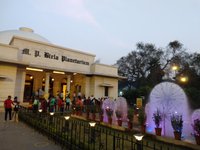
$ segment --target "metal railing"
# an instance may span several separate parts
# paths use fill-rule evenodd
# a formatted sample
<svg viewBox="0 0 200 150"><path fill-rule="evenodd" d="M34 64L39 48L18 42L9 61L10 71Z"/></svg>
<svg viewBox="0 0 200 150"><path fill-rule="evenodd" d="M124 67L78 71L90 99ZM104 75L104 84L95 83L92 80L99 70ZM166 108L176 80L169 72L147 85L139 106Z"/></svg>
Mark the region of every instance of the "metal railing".
<svg viewBox="0 0 200 150"><path fill-rule="evenodd" d="M115 129L108 125L104 125L98 122L95 127L91 127L88 120L83 120L73 117L72 116L69 120L65 120L64 115L70 115L69 112L64 114L56 113L53 115L49 115L49 113L34 113L26 108L22 107L19 113L19 119L24 122L31 126L35 129L42 134L46 135L48 138L53 140L61 145L63 149L76 150L137 150L141 149L146 150L184 150L191 149L183 145L179 145L171 143L162 142L151 136L145 135L142 141L136 141L133 135L137 132L130 130L121 130Z"/></svg>

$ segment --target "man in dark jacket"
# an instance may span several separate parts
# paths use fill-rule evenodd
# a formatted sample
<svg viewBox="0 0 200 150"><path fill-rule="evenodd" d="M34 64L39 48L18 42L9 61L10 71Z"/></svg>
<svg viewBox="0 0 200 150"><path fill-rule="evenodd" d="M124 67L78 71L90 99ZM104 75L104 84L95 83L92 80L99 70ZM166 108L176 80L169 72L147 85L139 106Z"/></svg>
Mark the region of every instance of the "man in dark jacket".
<svg viewBox="0 0 200 150"><path fill-rule="evenodd" d="M7 121L7 115L9 112L9 120L11 120L12 104L13 106L14 104L12 100L11 101L11 96L7 96L9 97L4 101L5 115L5 121Z"/></svg>

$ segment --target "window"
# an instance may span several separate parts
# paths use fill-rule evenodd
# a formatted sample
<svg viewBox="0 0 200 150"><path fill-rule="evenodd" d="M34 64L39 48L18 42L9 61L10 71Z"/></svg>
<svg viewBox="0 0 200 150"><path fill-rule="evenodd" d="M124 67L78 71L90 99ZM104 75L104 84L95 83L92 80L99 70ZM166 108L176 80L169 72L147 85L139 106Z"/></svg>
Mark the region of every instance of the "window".
<svg viewBox="0 0 200 150"><path fill-rule="evenodd" d="M105 88L105 92L104 96L108 96L108 89L109 89L106 85Z"/></svg>

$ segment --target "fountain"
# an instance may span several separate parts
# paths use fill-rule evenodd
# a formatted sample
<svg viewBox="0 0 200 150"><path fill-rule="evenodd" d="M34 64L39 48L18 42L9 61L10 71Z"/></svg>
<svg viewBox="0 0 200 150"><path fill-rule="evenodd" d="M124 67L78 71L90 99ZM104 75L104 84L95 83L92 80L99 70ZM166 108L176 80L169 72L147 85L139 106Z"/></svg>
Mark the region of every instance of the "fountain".
<svg viewBox="0 0 200 150"><path fill-rule="evenodd" d="M106 122L108 122L108 120L106 112L106 108L111 108L113 111L113 120L112 124L118 125L117 124L117 120L115 112L116 110L120 110L122 113L122 119L123 121L127 121L127 104L126 99L122 97L119 97L115 100L117 101L111 100L109 98L103 101L102 108L104 111L104 116L103 114L104 118L103 121Z"/></svg>
<svg viewBox="0 0 200 150"><path fill-rule="evenodd" d="M122 97L118 97L118 98L115 102L115 109L113 110L117 111L115 110L120 110L122 113L122 121L127 121L127 104L126 99Z"/></svg>
<svg viewBox="0 0 200 150"><path fill-rule="evenodd" d="M192 131L190 115L191 114L190 109L188 105L187 98L182 88L176 84L171 82L162 82L154 87L150 94L149 101L147 105L146 105L147 123L147 132L154 133L155 133L154 129L155 125L152 118L153 117L153 113L158 109L161 111L163 119L162 120L161 126L162 130L162 135L166 136L167 137L174 137L173 134L173 130L171 124L170 116L175 113L183 116L183 132L182 134L184 139L190 140L191 138L191 133Z"/></svg>
<svg viewBox="0 0 200 150"><path fill-rule="evenodd" d="M198 110L193 111L192 116L192 122L196 119L200 119L200 109L196 109Z"/></svg>
<svg viewBox="0 0 200 150"><path fill-rule="evenodd" d="M108 98L104 100L102 106L102 108L104 111L103 117L104 116L103 122L108 122L108 118L106 113L106 109L109 108L113 110L113 122L115 120L114 117L116 118L114 111L115 105L115 104L114 100L111 100Z"/></svg>

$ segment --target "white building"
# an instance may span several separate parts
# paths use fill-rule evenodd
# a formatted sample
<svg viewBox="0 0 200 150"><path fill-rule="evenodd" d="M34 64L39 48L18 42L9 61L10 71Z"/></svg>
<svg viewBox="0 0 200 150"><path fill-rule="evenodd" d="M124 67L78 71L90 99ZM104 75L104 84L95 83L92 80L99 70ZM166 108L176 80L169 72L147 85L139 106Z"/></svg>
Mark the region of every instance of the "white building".
<svg viewBox="0 0 200 150"><path fill-rule="evenodd" d="M118 76L118 67L106 65L103 64L95 63L95 55L76 50L55 45L50 42L46 39L39 35L34 33L32 29L22 27L18 30L9 30L0 32L0 101L5 100L8 95L15 96L22 102L29 101L31 97L39 88L43 89L44 93L47 94L51 93L55 95L59 91L66 95L66 91L70 91L70 95L81 93L87 97L93 95L97 98L105 96L116 98L118 95L118 81L121 77Z"/></svg>

